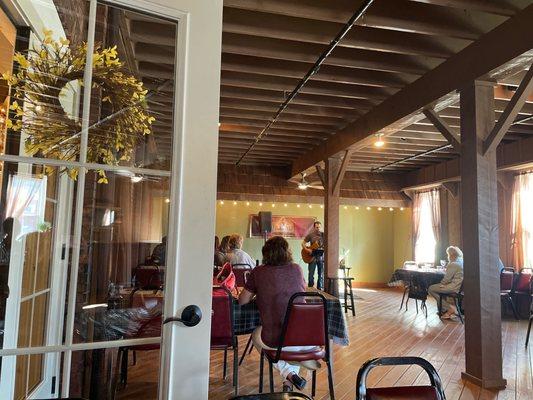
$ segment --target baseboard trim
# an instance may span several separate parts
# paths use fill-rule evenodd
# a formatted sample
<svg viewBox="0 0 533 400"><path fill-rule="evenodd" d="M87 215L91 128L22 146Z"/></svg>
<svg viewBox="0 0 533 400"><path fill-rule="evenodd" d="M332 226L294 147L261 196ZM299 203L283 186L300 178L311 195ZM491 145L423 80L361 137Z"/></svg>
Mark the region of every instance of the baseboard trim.
<svg viewBox="0 0 533 400"><path fill-rule="evenodd" d="M377 282L357 282L357 281L352 283L352 287L355 288L367 288L371 289L382 288L390 288L387 283Z"/></svg>

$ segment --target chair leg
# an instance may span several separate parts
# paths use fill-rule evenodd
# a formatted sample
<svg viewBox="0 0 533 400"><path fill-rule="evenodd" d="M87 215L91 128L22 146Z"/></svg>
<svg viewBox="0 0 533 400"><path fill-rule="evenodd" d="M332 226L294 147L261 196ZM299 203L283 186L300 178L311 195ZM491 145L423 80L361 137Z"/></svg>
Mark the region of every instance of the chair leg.
<svg viewBox="0 0 533 400"><path fill-rule="evenodd" d="M419 300L415 299L416 312L418 315L418 310L419 312L418 307L418 301Z"/></svg>
<svg viewBox="0 0 533 400"><path fill-rule="evenodd" d="M238 345L235 345L233 351L234 355L233 360L233 382L235 394L236 397L238 394L239 387L238 376L238 370L239 366L238 359L239 361L238 354Z"/></svg>
<svg viewBox="0 0 533 400"><path fill-rule="evenodd" d="M241 365L248 351L250 346L252 346L253 348L252 341L252 335L250 335L250 336L245 347L245 348L239 361L239 366Z"/></svg>
<svg viewBox="0 0 533 400"><path fill-rule="evenodd" d="M134 350L133 349L132 354L133 361L132 365L135 366L137 362L136 351Z"/></svg>
<svg viewBox="0 0 533 400"><path fill-rule="evenodd" d="M223 380L226 380L227 374L227 348L228 347L224 348L224 353L223 370Z"/></svg>
<svg viewBox="0 0 533 400"><path fill-rule="evenodd" d="M274 385L273 368L273 363L269 360L268 359L269 365L269 379L270 393L273 393L274 391Z"/></svg>
<svg viewBox="0 0 533 400"><path fill-rule="evenodd" d="M427 307L426 302L427 301L423 300L421 302L421 309L424 313L426 318L427 318Z"/></svg>
<svg viewBox="0 0 533 400"><path fill-rule="evenodd" d="M312 398L314 398L316 394L316 370L313 370L312 373L312 385L311 392Z"/></svg>
<svg viewBox="0 0 533 400"><path fill-rule="evenodd" d="M263 392L263 379L264 361L264 356L263 352L261 352L260 357L259 379L259 388L258 392L261 393Z"/></svg>
<svg viewBox="0 0 533 400"><path fill-rule="evenodd" d="M438 308L438 313L439 317L442 316L442 306L443 296L441 295L439 295Z"/></svg>
<svg viewBox="0 0 533 400"><path fill-rule="evenodd" d="M332 368L330 361L329 360L325 363L327 364L328 374L328 382L329 386L330 400L335 400L334 389L333 375Z"/></svg>
<svg viewBox="0 0 533 400"><path fill-rule="evenodd" d="M519 317L514 303L510 295L508 296L507 297L509 302L511 306L513 314L516 320L519 320Z"/></svg>
<svg viewBox="0 0 533 400"><path fill-rule="evenodd" d="M464 321L462 313L461 305L459 300L456 296L455 298L455 304L459 318L462 324L464 324Z"/></svg>
<svg viewBox="0 0 533 400"><path fill-rule="evenodd" d="M124 388L127 384L128 364L128 349L126 348L122 350L121 379Z"/></svg>
<svg viewBox="0 0 533 400"><path fill-rule="evenodd" d="M404 302L405 298L408 288L405 288L403 294L401 304L399 309L400 311L403 307Z"/></svg>
<svg viewBox="0 0 533 400"><path fill-rule="evenodd" d="M355 316L355 307L354 302L353 291L350 285L350 299L352 312L352 316L356 317Z"/></svg>
<svg viewBox="0 0 533 400"><path fill-rule="evenodd" d="M528 346L531 330L532 325L533 321L533 316L530 316L529 321L528 328L527 332L525 345L526 347Z"/></svg>

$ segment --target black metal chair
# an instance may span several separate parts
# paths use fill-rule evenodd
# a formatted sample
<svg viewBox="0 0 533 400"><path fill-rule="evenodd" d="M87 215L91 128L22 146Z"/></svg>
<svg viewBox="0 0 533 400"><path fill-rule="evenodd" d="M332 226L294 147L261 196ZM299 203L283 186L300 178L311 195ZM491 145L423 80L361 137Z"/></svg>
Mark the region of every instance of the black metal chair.
<svg viewBox="0 0 533 400"><path fill-rule="evenodd" d="M427 307L426 302L428 294L427 288L420 277L415 274L410 275L410 280L405 292L404 293L404 298L407 291L407 298L405 302L405 306L406 312L408 309L408 303L409 299L414 299L415 301L417 315L419 310L418 305L418 301L421 301L421 310L425 312L426 319L427 317ZM403 303L403 297L402 299L402 305Z"/></svg>
<svg viewBox="0 0 533 400"><path fill-rule="evenodd" d="M440 293L439 296L438 308L439 316L441 316L442 302L447 298L453 298L455 306L457 310L460 321L464 324L463 313L464 315L463 304L464 294L463 283L458 293Z"/></svg>
<svg viewBox="0 0 533 400"><path fill-rule="evenodd" d="M526 338L525 346L527 347L528 345L531 332L531 330L533 322L533 300L530 304L530 311L528 327ZM533 299L533 294L532 297Z"/></svg>
<svg viewBox="0 0 533 400"><path fill-rule="evenodd" d="M434 367L425 359L418 357L383 357L369 360L360 368L357 377L356 400L394 400L392 399L442 400L446 399L440 378ZM431 386L408 386L390 387L366 388L366 380L368 375L372 369L378 366L398 366L401 365L417 365L423 368L429 377Z"/></svg>
<svg viewBox="0 0 533 400"><path fill-rule="evenodd" d="M313 400L304 394L296 392L281 392L279 393L274 393L254 394L234 397L229 400Z"/></svg>

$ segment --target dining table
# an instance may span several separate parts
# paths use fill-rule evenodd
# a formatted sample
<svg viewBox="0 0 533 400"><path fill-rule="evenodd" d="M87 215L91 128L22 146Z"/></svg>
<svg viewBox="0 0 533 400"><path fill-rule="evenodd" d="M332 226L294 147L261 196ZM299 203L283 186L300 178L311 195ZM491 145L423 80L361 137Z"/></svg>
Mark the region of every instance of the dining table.
<svg viewBox="0 0 533 400"><path fill-rule="evenodd" d="M399 268L395 270L389 282L389 286L395 286L402 283L407 287L411 282L416 281L419 288L423 290L427 293L427 289L433 284L440 283L445 274L445 271L441 269L422 267L424 268L413 267L408 268Z"/></svg>

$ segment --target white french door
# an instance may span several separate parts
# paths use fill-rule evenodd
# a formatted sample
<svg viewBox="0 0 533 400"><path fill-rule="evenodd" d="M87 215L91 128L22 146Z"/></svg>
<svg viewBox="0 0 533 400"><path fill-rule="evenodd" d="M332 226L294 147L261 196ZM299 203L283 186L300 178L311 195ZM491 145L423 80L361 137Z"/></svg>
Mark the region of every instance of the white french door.
<svg viewBox="0 0 533 400"><path fill-rule="evenodd" d="M1 210L2 219L13 221L10 237L8 272L9 297L5 301L5 316L0 354L0 399L53 398L72 396L91 398L121 398L112 386L118 369L117 349L135 345L160 344L159 360L149 366L161 370L155 389L158 399L207 398L208 386L211 284L212 238L214 233L218 129L218 113L222 12L222 1L166 0L112 0L106 1L8 0L30 30L25 32L28 48L61 43L71 49L86 42L83 72L75 80L59 79L54 82L65 86L53 104L12 89L10 102L22 103L21 111L12 118L22 120L21 132L9 131L6 151L1 155L3 180L27 175L31 180L47 182L35 226L19 236L20 220L31 218L33 207L27 206L16 212ZM140 312L131 281L137 267L166 236L166 257L161 311L162 318L176 316L189 304L198 305L204 315L198 326L187 328L179 323L170 323L148 335L134 335L113 319L122 312L110 310L110 295L130 302L128 310ZM122 64L121 75L143 83L141 101L117 108L118 97L103 82L105 73L98 69L101 57L112 65L114 56L100 55L103 49L115 49ZM125 154L117 140L121 127L112 120L138 118L130 109L137 107L153 119L148 139L134 140L130 154L114 164L94 155L95 148L106 155L106 143L111 143L109 154ZM80 131L30 157L25 140L38 133L32 125L45 121L37 114L50 111L48 122L67 117ZM63 157L73 140L79 142L72 157ZM4 185L1 195L4 209L9 190ZM109 383L109 387L98 387L98 382ZM64 147L64 151L54 151L54 146ZM136 135L135 128L126 135Z"/></svg>

